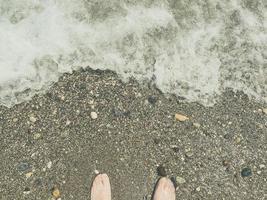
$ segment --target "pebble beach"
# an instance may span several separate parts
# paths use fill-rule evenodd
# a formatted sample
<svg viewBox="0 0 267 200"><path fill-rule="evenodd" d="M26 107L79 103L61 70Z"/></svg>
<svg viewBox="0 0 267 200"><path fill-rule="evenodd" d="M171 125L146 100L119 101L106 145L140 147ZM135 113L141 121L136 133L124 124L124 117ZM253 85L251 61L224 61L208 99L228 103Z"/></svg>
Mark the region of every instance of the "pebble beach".
<svg viewBox="0 0 267 200"><path fill-rule="evenodd" d="M0 169L0 199L7 200L50 200L54 199L69 200L85 200L90 198L90 185L96 173L107 173L111 179L112 195L113 200L150 200L155 184L159 177L164 176L171 178L175 185L177 199L218 199L263 200L267 199L267 105L248 98L244 93L226 90L213 107L206 107L198 103L188 102L179 96L167 95L162 94L157 88L150 84L140 84L133 80L123 83L116 73L109 71L92 70L89 68L76 71L71 74L63 74L58 82L45 92L34 96L32 100L14 106L10 108L0 107Z"/></svg>

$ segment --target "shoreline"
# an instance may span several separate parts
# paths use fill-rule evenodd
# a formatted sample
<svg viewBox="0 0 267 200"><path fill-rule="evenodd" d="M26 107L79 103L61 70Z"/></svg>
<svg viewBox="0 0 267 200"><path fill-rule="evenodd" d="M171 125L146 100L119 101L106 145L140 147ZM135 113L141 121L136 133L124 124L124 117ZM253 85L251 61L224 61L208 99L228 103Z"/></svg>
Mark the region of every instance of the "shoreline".
<svg viewBox="0 0 267 200"><path fill-rule="evenodd" d="M61 199L89 199L89 189L95 170L107 173L110 177L112 187L113 199L121 200L126 199L149 199L158 178L158 167L162 165L168 177L174 177L177 183L177 199L266 199L267 175L267 116L261 109L267 106L249 99L243 93L226 91L213 107L205 107L197 103L184 102L173 96L166 97L155 88L150 88L143 86L132 80L127 83L120 81L115 73L108 71L83 70L77 71L72 74L65 74L44 94L35 95L32 100L22 103L11 108L0 107L0 126L1 130L0 143L1 159L0 192L3 199L52 199L51 190L54 186L58 187L62 195ZM174 117L176 113L185 115L190 119L180 123ZM91 119L91 112L97 112L97 119ZM246 173L244 177L242 171L247 168L251 169L251 173Z"/></svg>

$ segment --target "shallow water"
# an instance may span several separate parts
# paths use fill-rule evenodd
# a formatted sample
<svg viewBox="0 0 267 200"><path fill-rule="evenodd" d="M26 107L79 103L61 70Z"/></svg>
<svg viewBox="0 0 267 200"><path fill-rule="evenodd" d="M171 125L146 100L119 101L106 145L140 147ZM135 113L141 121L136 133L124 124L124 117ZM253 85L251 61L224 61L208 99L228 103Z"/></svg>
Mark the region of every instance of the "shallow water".
<svg viewBox="0 0 267 200"><path fill-rule="evenodd" d="M140 81L153 81L164 93L172 93L184 97L189 101L196 101L206 105L212 105L223 91L229 87L235 90L240 90L259 101L267 102L267 2L263 0L229 0L225 1L213 0L203 0L199 1L189 0L144 0L140 1L98 0L0 0L0 103L8 107L31 98L36 93L47 89L52 83L57 81L60 75L65 72L70 72L81 66L84 67L89 66L94 69L110 69L118 73L123 80L133 76Z"/></svg>

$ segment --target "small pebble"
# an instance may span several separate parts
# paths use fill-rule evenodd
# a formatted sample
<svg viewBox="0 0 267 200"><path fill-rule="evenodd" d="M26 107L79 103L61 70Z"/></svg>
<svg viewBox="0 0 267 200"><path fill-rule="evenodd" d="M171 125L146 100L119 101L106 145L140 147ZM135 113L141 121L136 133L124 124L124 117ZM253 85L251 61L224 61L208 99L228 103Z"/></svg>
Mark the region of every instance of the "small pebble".
<svg viewBox="0 0 267 200"><path fill-rule="evenodd" d="M228 133L223 136L225 140L226 139L229 140L227 139L232 139L233 136L229 133Z"/></svg>
<svg viewBox="0 0 267 200"><path fill-rule="evenodd" d="M183 177L177 176L176 178L176 182L179 184L183 184L187 182L186 181Z"/></svg>
<svg viewBox="0 0 267 200"><path fill-rule="evenodd" d="M137 97L139 98L143 96L142 95L141 93L137 93L136 96Z"/></svg>
<svg viewBox="0 0 267 200"><path fill-rule="evenodd" d="M197 187L196 190L198 192L200 192L201 188L202 187Z"/></svg>
<svg viewBox="0 0 267 200"><path fill-rule="evenodd" d="M230 163L230 161L228 160L223 160L222 164L224 165L222 166L229 167Z"/></svg>
<svg viewBox="0 0 267 200"><path fill-rule="evenodd" d="M97 176L100 172L98 170L94 170L94 172Z"/></svg>
<svg viewBox="0 0 267 200"><path fill-rule="evenodd" d="M261 171L257 171L257 173L259 176L262 172Z"/></svg>
<svg viewBox="0 0 267 200"><path fill-rule="evenodd" d="M238 136L235 140L236 145L237 144L241 144L239 143L243 140L239 137Z"/></svg>
<svg viewBox="0 0 267 200"><path fill-rule="evenodd" d="M157 168L157 172L159 176L166 177L167 175L165 168L163 165L159 165Z"/></svg>
<svg viewBox="0 0 267 200"><path fill-rule="evenodd" d="M98 116L96 112L91 112L91 114L90 114L92 119L97 119Z"/></svg>
<svg viewBox="0 0 267 200"><path fill-rule="evenodd" d="M265 108L261 110L264 112L262 113L267 114L267 108Z"/></svg>
<svg viewBox="0 0 267 200"><path fill-rule="evenodd" d="M30 178L33 174L33 172L29 172L25 174L26 178Z"/></svg>
<svg viewBox="0 0 267 200"><path fill-rule="evenodd" d="M190 158L194 155L193 152L189 151L185 153L185 156L188 158Z"/></svg>
<svg viewBox="0 0 267 200"><path fill-rule="evenodd" d="M157 98L154 96L149 96L148 98L148 102L153 105L157 102Z"/></svg>
<svg viewBox="0 0 267 200"><path fill-rule="evenodd" d="M49 161L47 164L47 168L50 169L52 166L52 161Z"/></svg>
<svg viewBox="0 0 267 200"><path fill-rule="evenodd" d="M18 121L18 118L15 118L11 121L16 122Z"/></svg>
<svg viewBox="0 0 267 200"><path fill-rule="evenodd" d="M250 168L246 167L247 168L243 168L241 172L241 176L243 177L247 177L252 175L252 172Z"/></svg>
<svg viewBox="0 0 267 200"><path fill-rule="evenodd" d="M57 199L60 198L60 194L61 196L60 191L57 187L55 187L52 189L52 193L53 197Z"/></svg>
<svg viewBox="0 0 267 200"><path fill-rule="evenodd" d="M60 100L64 101L65 100L65 96L61 95L63 96L59 96Z"/></svg>
<svg viewBox="0 0 267 200"><path fill-rule="evenodd" d="M28 187L26 187L23 192L25 194L29 194L30 192L30 188Z"/></svg>
<svg viewBox="0 0 267 200"><path fill-rule="evenodd" d="M29 170L31 167L29 163L23 162L17 165L17 170L21 172L23 172Z"/></svg>
<svg viewBox="0 0 267 200"><path fill-rule="evenodd" d="M176 120L181 121L179 122L183 122L189 119L187 116L177 113L175 115Z"/></svg>
<svg viewBox="0 0 267 200"><path fill-rule="evenodd" d="M199 128L201 125L198 123L193 123L193 126L197 128Z"/></svg>
<svg viewBox="0 0 267 200"><path fill-rule="evenodd" d="M35 133L33 137L35 140L40 138L41 136L41 134L40 133L36 133L36 135Z"/></svg>
<svg viewBox="0 0 267 200"><path fill-rule="evenodd" d="M37 119L36 117L32 115L31 117L30 115L30 121L34 123L38 120Z"/></svg>
<svg viewBox="0 0 267 200"><path fill-rule="evenodd" d="M171 145L171 149L176 153L178 153L180 149L179 148L177 145Z"/></svg>
<svg viewBox="0 0 267 200"><path fill-rule="evenodd" d="M71 121L68 119L67 118L66 125L67 126L71 124Z"/></svg>
<svg viewBox="0 0 267 200"><path fill-rule="evenodd" d="M260 164L259 167L260 169L264 169L266 166L264 164Z"/></svg>

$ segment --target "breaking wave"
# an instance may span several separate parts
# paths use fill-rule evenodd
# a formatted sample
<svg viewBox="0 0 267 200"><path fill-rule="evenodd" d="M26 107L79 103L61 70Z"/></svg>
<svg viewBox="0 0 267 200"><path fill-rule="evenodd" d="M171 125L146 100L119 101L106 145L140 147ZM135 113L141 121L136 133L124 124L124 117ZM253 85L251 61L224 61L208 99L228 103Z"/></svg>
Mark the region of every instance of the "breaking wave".
<svg viewBox="0 0 267 200"><path fill-rule="evenodd" d="M206 105L212 105L226 88L240 90L259 101L267 102L267 2L263 0L230 0L226 1L214 0L142 0L135 2L116 0L6 0L0 0L0 103L8 107L29 99L37 92L47 89L52 83L56 82L62 73L70 72L80 67L89 66L94 69L108 69L117 72L123 80L133 77L140 81L152 81L165 93L170 93L185 97L189 101L196 101Z"/></svg>

